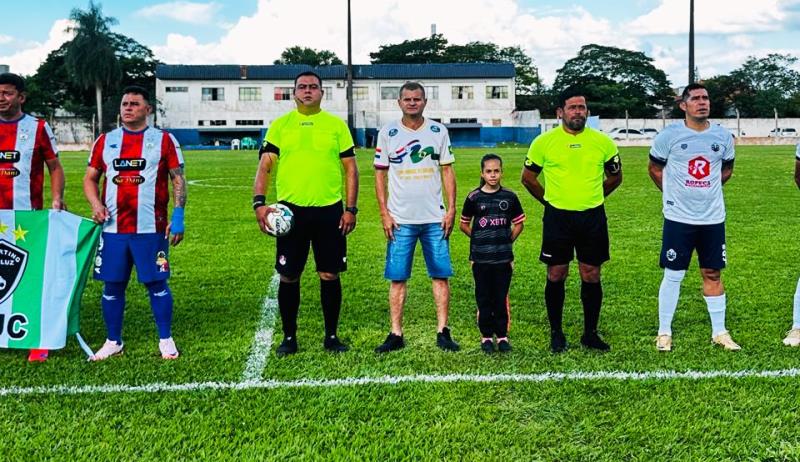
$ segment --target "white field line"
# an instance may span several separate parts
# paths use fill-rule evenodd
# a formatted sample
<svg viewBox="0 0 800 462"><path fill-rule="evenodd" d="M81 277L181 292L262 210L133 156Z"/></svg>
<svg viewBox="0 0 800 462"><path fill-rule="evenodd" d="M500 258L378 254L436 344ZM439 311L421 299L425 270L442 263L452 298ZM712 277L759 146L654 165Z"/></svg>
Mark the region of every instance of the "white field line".
<svg viewBox="0 0 800 462"><path fill-rule="evenodd" d="M219 178L214 178L200 179L188 180L186 185L203 187L207 188L230 189L240 189L249 188L252 186L246 185L239 186L235 185L223 185L207 184L205 183L210 181L227 180L236 180L240 178L229 178L221 177Z"/></svg>
<svg viewBox="0 0 800 462"><path fill-rule="evenodd" d="M285 381L267 380L257 380L238 382L199 382L179 384L157 383L138 385L58 386L24 387L10 387L0 388L0 397L26 395L69 395L125 393L188 392L213 390L285 389L298 388L323 388L374 385L394 385L407 383L428 384L461 382L484 383L533 383L575 381L652 381L685 380L694 381L716 379L726 379L763 378L768 379L795 378L800 376L800 368L776 370L704 371L657 371L637 372L615 371L578 371L558 373L477 375L467 374L390 376L370 377L354 377L338 379L306 379Z"/></svg>
<svg viewBox="0 0 800 462"><path fill-rule="evenodd" d="M278 306L277 295L278 287L280 279L279 275L276 271L271 280L262 304L261 316L242 378L243 382L259 381L260 380L267 361L267 357L271 349L273 341L273 334Z"/></svg>

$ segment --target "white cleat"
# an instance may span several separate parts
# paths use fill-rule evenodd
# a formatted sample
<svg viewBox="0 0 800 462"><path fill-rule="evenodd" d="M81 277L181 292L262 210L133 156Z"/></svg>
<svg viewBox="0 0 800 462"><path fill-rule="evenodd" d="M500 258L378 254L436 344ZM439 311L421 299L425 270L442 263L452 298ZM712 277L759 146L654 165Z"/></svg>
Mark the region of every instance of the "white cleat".
<svg viewBox="0 0 800 462"><path fill-rule="evenodd" d="M159 348L161 355L163 359L171 360L179 358L179 352L172 337L165 339L161 339L159 342Z"/></svg>
<svg viewBox="0 0 800 462"><path fill-rule="evenodd" d="M667 334L659 334L656 339L656 347L658 351L668 352L672 350L672 336Z"/></svg>
<svg viewBox="0 0 800 462"><path fill-rule="evenodd" d="M796 347L800 346L800 329L793 329L788 332L786 337L783 341L784 345L792 347Z"/></svg>
<svg viewBox="0 0 800 462"><path fill-rule="evenodd" d="M89 358L89 361L94 362L101 361L106 359L112 356L119 355L123 353L124 344L114 341L107 339L104 344L94 355Z"/></svg>
<svg viewBox="0 0 800 462"><path fill-rule="evenodd" d="M741 350L741 347L733 341L729 332L725 331L720 334L712 338L712 343L721 346L728 351L737 351Z"/></svg>

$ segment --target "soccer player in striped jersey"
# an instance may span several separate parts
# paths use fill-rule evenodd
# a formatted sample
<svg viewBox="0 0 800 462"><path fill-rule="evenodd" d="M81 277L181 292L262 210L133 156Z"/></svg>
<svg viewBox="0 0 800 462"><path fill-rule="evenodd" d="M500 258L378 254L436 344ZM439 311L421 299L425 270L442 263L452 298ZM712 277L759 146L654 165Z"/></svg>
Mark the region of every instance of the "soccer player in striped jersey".
<svg viewBox="0 0 800 462"><path fill-rule="evenodd" d="M712 342L730 351L741 350L725 327L726 297L720 271L726 266L725 223L726 214L722 188L732 175L735 151L733 136L725 129L709 121L710 101L706 87L693 82L684 89L679 106L685 113L685 120L666 127L656 138L650 151L649 174L656 185L663 193L663 210L664 220L660 266L665 270L659 293L659 327L655 345L659 351L670 351L672 347L672 320L677 306L681 284L691 259L692 253L696 248L703 284L703 293L712 324Z"/></svg>
<svg viewBox="0 0 800 462"><path fill-rule="evenodd" d="M20 76L10 73L0 74L0 209L27 210L40 210L44 208L43 199L43 189L44 169L46 165L50 176L51 198L51 208L59 210L67 209L63 199L65 180L63 169L58 158L58 153L53 132L45 120L36 118L23 112L22 107L26 99L25 82ZM43 349L30 350L28 360L32 362L41 362L47 359L48 351Z"/></svg>
<svg viewBox="0 0 800 462"><path fill-rule="evenodd" d="M800 346L800 281L799 279L794 296L793 311L793 322L791 330L787 333L787 337L783 341L784 345L795 347ZM798 144L796 149L795 174L795 182L800 189L800 144Z"/></svg>
<svg viewBox="0 0 800 462"><path fill-rule="evenodd" d="M177 141L172 135L147 125L147 117L152 113L149 92L142 87L132 86L124 89L120 109L122 127L102 135L96 140L89 158L89 163L83 184L85 194L92 208L92 219L104 227L95 263L94 278L105 282L101 303L108 334L105 344L91 359L96 362L123 352L123 344L121 336L126 287L130 278L132 266L136 265L137 277L147 288L160 339L159 348L163 359L175 359L180 355L171 336L173 300L167 281L170 275L169 244L176 245L182 241L184 233L184 208L187 196L182 154ZM174 203L171 218L168 222L169 185L171 181ZM101 176L105 176L101 197L98 183Z"/></svg>

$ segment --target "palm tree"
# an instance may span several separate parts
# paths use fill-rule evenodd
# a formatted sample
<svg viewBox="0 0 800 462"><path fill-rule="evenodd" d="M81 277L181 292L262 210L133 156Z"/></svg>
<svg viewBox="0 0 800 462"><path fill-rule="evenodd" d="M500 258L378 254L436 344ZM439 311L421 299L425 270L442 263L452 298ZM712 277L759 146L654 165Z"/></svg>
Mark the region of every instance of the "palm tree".
<svg viewBox="0 0 800 462"><path fill-rule="evenodd" d="M117 19L103 16L101 6L90 0L88 10L82 10L77 8L71 9L70 18L74 23L66 31L74 33L74 38L69 44L65 60L66 66L72 80L79 86L86 89L94 86L96 97L98 128L101 133L103 129L102 110L102 100L103 88L120 79L121 75L121 68L115 52L111 36L110 26L117 24Z"/></svg>

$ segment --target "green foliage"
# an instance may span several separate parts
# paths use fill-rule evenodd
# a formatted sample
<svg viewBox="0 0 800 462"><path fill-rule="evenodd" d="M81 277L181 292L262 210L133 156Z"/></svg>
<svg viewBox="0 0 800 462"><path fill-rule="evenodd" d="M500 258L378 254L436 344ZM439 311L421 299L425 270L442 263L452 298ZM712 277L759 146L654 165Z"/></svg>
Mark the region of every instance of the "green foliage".
<svg viewBox="0 0 800 462"><path fill-rule="evenodd" d="M306 47L296 46L285 49L281 54L280 59L275 60L273 64L279 65L294 64L303 64L312 66L335 65L339 65L343 64L342 60L333 52L328 50L318 50Z"/></svg>
<svg viewBox="0 0 800 462"><path fill-rule="evenodd" d="M766 378L512 382L375 385L158 393L0 396L0 452L3 460L438 460L734 460L797 460L800 456L800 436L797 431L797 378ZM502 374L592 371L774 370L797 367L798 350L784 347L780 341L791 320L792 293L798 276L797 207L800 195L792 180L793 147L738 147L734 177L725 185L729 267L722 273L728 297L728 328L745 350L732 355L710 345L710 328L696 262L687 273L674 323L675 350L668 354L656 352L657 296L662 275L657 263L662 222L660 194L647 175L647 148L621 148L626 180L607 200L612 260L603 266L604 304L600 329L613 348L608 354L594 354L576 346L582 325L578 269L573 263L568 281L564 323L572 349L558 357L547 352L548 330L543 298L545 267L538 261L542 209L517 182L526 148L497 149L505 164L504 186L518 192L528 219L515 248L515 272L511 292L513 353L488 357L479 351L472 277L468 267L468 238L456 232L449 243L456 273L451 282L450 326L464 350L450 355L435 348L435 313L421 252L417 251L404 317L407 348L381 357L372 352L388 331L388 283L381 278L386 248L374 193L370 150L357 152L361 177L358 226L348 241L348 271L342 274L344 302L339 332L353 350L337 357L322 351L323 322L319 302L319 283L310 260L303 277L299 328L300 354L279 360L271 351L263 379L374 377L422 374ZM170 252L175 310L175 338L183 355L176 361L161 361L146 291L133 280L128 289L124 332L126 354L99 364L87 363L73 340L44 364L25 364L25 352L0 350L0 387L240 381L274 265L275 241L259 233L249 204L257 159L252 152L185 152L189 185L186 240ZM91 280L82 301L82 334L96 349L105 336L100 306L101 284ZM80 188L87 153L64 153L61 157L67 176L67 202L73 212L86 216L90 212ZM459 205L478 181L479 161L485 149L455 149Z"/></svg>
<svg viewBox="0 0 800 462"><path fill-rule="evenodd" d="M442 34L435 34L428 37L412 40L406 40L398 44L381 45L378 51L370 53L371 64L421 63L438 63L445 62L442 59L446 52L448 43Z"/></svg>
<svg viewBox="0 0 800 462"><path fill-rule="evenodd" d="M674 97L665 73L652 64L653 60L643 53L613 47L590 44L582 47L577 56L566 61L563 67L558 70L553 89L556 94L571 86L582 86L587 92L588 103L593 114L609 118L624 117L626 109L630 117L655 117L663 106L671 104Z"/></svg>

